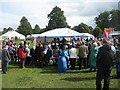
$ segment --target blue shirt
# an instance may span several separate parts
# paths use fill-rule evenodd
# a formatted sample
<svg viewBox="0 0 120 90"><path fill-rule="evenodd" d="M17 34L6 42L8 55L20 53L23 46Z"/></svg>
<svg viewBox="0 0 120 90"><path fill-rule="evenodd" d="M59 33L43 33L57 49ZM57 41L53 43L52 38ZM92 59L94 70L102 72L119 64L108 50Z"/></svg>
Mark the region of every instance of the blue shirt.
<svg viewBox="0 0 120 90"><path fill-rule="evenodd" d="M112 50L115 55L116 53L116 48L113 46L111 46L111 50Z"/></svg>
<svg viewBox="0 0 120 90"><path fill-rule="evenodd" d="M65 56L63 57L69 58L69 54L67 49L63 50L60 50L60 56Z"/></svg>

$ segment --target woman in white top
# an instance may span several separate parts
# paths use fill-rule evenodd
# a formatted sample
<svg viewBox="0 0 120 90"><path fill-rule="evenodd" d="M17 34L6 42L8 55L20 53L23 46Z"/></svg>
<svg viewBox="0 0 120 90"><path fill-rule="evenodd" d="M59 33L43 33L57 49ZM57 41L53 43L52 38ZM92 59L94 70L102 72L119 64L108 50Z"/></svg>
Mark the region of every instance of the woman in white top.
<svg viewBox="0 0 120 90"><path fill-rule="evenodd" d="M25 49L26 55L26 62L24 63L29 64L30 64L31 57L30 54L30 49L26 43Z"/></svg>
<svg viewBox="0 0 120 90"><path fill-rule="evenodd" d="M77 56L76 51L76 49L74 45L72 45L69 51L69 53L70 59L69 57L71 68L69 69L74 70L75 70L76 60Z"/></svg>

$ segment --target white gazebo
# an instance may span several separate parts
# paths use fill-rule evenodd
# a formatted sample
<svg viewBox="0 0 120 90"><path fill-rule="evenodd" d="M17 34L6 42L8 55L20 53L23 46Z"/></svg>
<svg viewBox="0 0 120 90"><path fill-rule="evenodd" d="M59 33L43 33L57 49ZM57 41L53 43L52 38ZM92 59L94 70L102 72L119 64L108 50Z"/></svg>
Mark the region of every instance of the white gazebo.
<svg viewBox="0 0 120 90"><path fill-rule="evenodd" d="M120 31L112 31L114 32L110 32L110 36L115 36L119 35L120 37Z"/></svg>
<svg viewBox="0 0 120 90"><path fill-rule="evenodd" d="M68 28L57 28L59 29L55 29L48 31L47 31L41 34L33 34L32 37L38 37L51 38L65 38L78 37L94 37L94 36L88 33L80 33L76 31L72 30Z"/></svg>
<svg viewBox="0 0 120 90"><path fill-rule="evenodd" d="M9 38L13 37L17 37L21 39L25 39L25 36L15 31L10 31L6 32L6 33L2 35L1 34L2 38L7 38L5 37Z"/></svg>

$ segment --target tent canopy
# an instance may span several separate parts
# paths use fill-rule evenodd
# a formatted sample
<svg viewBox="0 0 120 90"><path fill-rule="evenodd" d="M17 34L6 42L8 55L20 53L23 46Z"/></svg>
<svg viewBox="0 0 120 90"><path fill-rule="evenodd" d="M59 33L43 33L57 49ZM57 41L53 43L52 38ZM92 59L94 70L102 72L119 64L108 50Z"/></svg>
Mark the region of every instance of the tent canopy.
<svg viewBox="0 0 120 90"><path fill-rule="evenodd" d="M82 37L95 37L91 34L87 33L81 33L82 35Z"/></svg>
<svg viewBox="0 0 120 90"><path fill-rule="evenodd" d="M35 34L31 36L35 37L39 37L52 38L62 38L65 37L63 38L77 37L87 37L88 36L88 34L84 33L80 33L76 31L72 30L68 28L57 28L59 29L55 29L48 31L47 31L41 34ZM92 36L93 38L93 35L90 35L90 33L89 36Z"/></svg>
<svg viewBox="0 0 120 90"><path fill-rule="evenodd" d="M120 31L113 31L115 32L111 32L110 35L111 36L120 35Z"/></svg>
<svg viewBox="0 0 120 90"><path fill-rule="evenodd" d="M15 31L9 31L4 34L0 36L4 37L17 37L21 39L25 39L25 36Z"/></svg>

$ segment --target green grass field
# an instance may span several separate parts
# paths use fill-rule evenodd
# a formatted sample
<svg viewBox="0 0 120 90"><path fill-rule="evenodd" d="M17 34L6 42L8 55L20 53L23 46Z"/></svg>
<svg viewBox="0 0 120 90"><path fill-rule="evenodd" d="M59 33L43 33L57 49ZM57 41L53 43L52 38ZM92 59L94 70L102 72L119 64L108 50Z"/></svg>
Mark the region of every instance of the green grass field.
<svg viewBox="0 0 120 90"><path fill-rule="evenodd" d="M21 69L16 65L9 65L9 69L7 74L2 74L2 88L95 88L95 84L96 80L95 81L96 76L96 72L88 72L88 69L84 70L69 70L65 73L58 73L57 71L57 67L55 66L50 66L42 68L27 68ZM118 88L118 84L120 81L119 79L115 79L114 77L116 74L116 70L114 66L111 74L112 78L111 76L110 88Z"/></svg>
<svg viewBox="0 0 120 90"><path fill-rule="evenodd" d="M26 44L27 43L29 42L30 44L30 48L32 48L34 44L31 40L26 40ZM23 40L17 40L15 41L17 46L19 45L21 41L25 41Z"/></svg>

